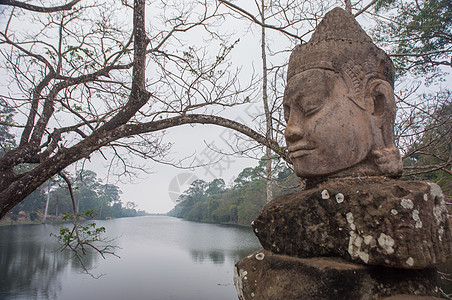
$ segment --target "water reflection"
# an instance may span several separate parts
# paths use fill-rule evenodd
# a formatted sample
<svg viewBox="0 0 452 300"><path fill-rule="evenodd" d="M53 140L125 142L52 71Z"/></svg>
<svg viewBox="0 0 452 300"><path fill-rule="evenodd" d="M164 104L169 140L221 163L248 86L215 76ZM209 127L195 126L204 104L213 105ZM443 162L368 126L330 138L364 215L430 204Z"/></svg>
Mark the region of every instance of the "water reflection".
<svg viewBox="0 0 452 300"><path fill-rule="evenodd" d="M59 275L63 271L67 264L68 255L59 255L54 258L51 254L55 249L48 245L48 239L42 237L43 231L41 227L33 226L16 226L14 227L0 227L0 233L1 237L0 242L0 294L2 299L7 299L11 291L15 291L25 298L36 298L40 295L44 295L48 297L55 297L60 290Z"/></svg>
<svg viewBox="0 0 452 300"><path fill-rule="evenodd" d="M122 258L108 257L104 260L97 255L90 254L85 257L84 264L91 269L94 275L106 274L97 280L85 275L80 274L80 264L72 259L69 252L55 251L57 246L53 238L49 237L49 232L58 232L59 226L41 225L17 226L0 227L0 299L62 299L66 300L95 297L99 299L173 299L194 300L211 299L224 300L237 298L233 282L233 266L235 262L257 249L259 245L251 229L189 222L167 217L146 217L142 218L119 219L99 222L98 226L106 226L109 237L113 238L122 236L113 243L122 248L117 252Z"/></svg>
<svg viewBox="0 0 452 300"><path fill-rule="evenodd" d="M217 251L206 251L190 250L191 257L194 262L197 263L203 263L206 261L212 262L215 264L224 264L225 260L225 255L223 252Z"/></svg>
<svg viewBox="0 0 452 300"><path fill-rule="evenodd" d="M237 298L233 282L233 267L235 262L261 247L251 229L190 222L168 217L144 217L97 222L99 226L105 226L110 238L121 237L113 242L122 248L117 251L121 258L108 257L104 260L97 255L88 255L84 262L95 275L106 274L97 280L80 273L80 264L71 259L71 253L55 251L57 246L48 233L58 231L58 226L44 225L0 227L0 300L51 299L77 300L82 299L137 300L141 299L206 300L228 300ZM452 260L439 268L444 272L452 273ZM448 286L442 288L449 293L452 289Z"/></svg>

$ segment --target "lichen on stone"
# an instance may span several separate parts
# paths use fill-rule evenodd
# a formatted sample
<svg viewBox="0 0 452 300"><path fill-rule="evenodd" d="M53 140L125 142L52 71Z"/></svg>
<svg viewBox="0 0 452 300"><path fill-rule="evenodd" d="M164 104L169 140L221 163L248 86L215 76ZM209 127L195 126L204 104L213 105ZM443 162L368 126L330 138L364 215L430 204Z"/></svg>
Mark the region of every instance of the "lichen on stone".
<svg viewBox="0 0 452 300"><path fill-rule="evenodd" d="M391 254L394 253L394 248L393 250L394 243L395 243L393 238L391 236L384 234L386 233L381 233L379 238L378 239L378 244L385 250L387 254Z"/></svg>
<svg viewBox="0 0 452 300"><path fill-rule="evenodd" d="M403 208L408 209L413 209L414 207L413 201L409 199L401 199L401 202L400 203Z"/></svg>
<svg viewBox="0 0 452 300"><path fill-rule="evenodd" d="M415 223L415 228L422 228L423 225L421 219L420 221L419 212L418 210L413 210L412 215L413 220L417 223Z"/></svg>
<svg viewBox="0 0 452 300"><path fill-rule="evenodd" d="M406 262L410 267L414 265L414 261L412 257L409 257L406 261Z"/></svg>
<svg viewBox="0 0 452 300"><path fill-rule="evenodd" d="M342 203L344 200L344 195L341 193L339 193L335 195L335 200L336 198L337 203Z"/></svg>
<svg viewBox="0 0 452 300"><path fill-rule="evenodd" d="M257 260L262 261L264 259L265 255L263 252L260 252L256 254L255 257Z"/></svg>
<svg viewBox="0 0 452 300"><path fill-rule="evenodd" d="M359 253L359 257L364 263L368 263L369 259L369 254L363 251L360 251Z"/></svg>
<svg viewBox="0 0 452 300"><path fill-rule="evenodd" d="M364 242L366 245L370 245L373 239L373 236L369 235L365 235L367 236L364 236Z"/></svg>

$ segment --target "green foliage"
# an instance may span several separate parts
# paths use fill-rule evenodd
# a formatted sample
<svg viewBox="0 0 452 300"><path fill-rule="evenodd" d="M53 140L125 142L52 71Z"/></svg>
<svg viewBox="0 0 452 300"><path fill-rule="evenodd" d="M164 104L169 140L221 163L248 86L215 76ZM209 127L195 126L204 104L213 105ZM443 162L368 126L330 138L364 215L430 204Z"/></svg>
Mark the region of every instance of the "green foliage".
<svg viewBox="0 0 452 300"><path fill-rule="evenodd" d="M101 237L106 231L105 227L96 227L96 223L90 223L86 225L78 225L77 229L79 236L74 234L75 230L64 226L61 226L58 234L49 234L56 237L59 242L67 247L71 248L76 249L77 247L76 243L81 243L86 244L96 242L101 240Z"/></svg>
<svg viewBox="0 0 452 300"><path fill-rule="evenodd" d="M403 75L408 71L421 76L427 75L430 82L441 74L438 66L447 66L452 67L451 60L452 48L452 6L450 0L430 0L408 1L380 0L376 6L376 11L385 10L392 10L394 17L391 18L391 22L381 21L374 32L374 37L383 45L389 47L395 63L399 75Z"/></svg>
<svg viewBox="0 0 452 300"><path fill-rule="evenodd" d="M37 212L32 212L29 214L30 218L31 221L35 221L38 220L39 216L38 216Z"/></svg>
<svg viewBox="0 0 452 300"><path fill-rule="evenodd" d="M111 240L108 240L103 237L106 231L105 226L97 227L97 223L83 223L82 221L86 219L91 219L95 217L95 211L90 210L80 213L64 214L63 219L73 221L73 226L71 227L61 226L57 234L53 233L49 235L56 238L60 244L62 250L70 250L81 265L85 272L91 275L85 265L82 258L90 249L98 253L104 258L106 254L117 256L114 251L117 247L110 244Z"/></svg>
<svg viewBox="0 0 452 300"><path fill-rule="evenodd" d="M255 218L266 203L266 183L263 176L264 172L265 162L263 159L259 165L253 168L249 167L242 170L235 180L233 186L226 188L225 184L223 179L215 179L208 183L202 180L194 181L190 187L180 197L180 201L169 214L169 215L193 221L220 223L229 223L245 225L249 225ZM299 181L292 171L285 167L275 164L278 171L273 189L274 196L276 196L297 191L292 187L298 185Z"/></svg>
<svg viewBox="0 0 452 300"><path fill-rule="evenodd" d="M38 188L24 200L13 208L12 211L13 212L17 214L22 211L29 214L42 210L45 206L45 201L46 201L44 192L42 188Z"/></svg>
<svg viewBox="0 0 452 300"><path fill-rule="evenodd" d="M74 185L73 190L77 211L91 212L93 218L101 219L127 217L133 217L141 215L145 215L145 212L137 210L134 202L128 202L125 206L121 200L121 190L116 186L112 184L102 184L95 172L88 170L84 170L71 179ZM17 217L21 211L29 215L32 220L37 220L39 217L39 213L43 213L46 203L47 189L50 187L48 214L57 217L62 216L63 219L72 221L73 207L68 188L64 183L54 180L49 186L47 182L35 191L11 210ZM81 217L89 217L85 215Z"/></svg>
<svg viewBox="0 0 452 300"><path fill-rule="evenodd" d="M102 184L95 172L88 170L83 170L76 177L71 180L74 185L73 190L77 208L77 211L91 211L95 217L99 219L127 217L134 217L144 213L135 209L136 205L132 202L128 205L124 205L121 200L121 190L116 186L112 184ZM60 187L58 183L51 191L49 206L49 213L57 216L63 214L63 215L72 214L72 202L67 188L63 183Z"/></svg>

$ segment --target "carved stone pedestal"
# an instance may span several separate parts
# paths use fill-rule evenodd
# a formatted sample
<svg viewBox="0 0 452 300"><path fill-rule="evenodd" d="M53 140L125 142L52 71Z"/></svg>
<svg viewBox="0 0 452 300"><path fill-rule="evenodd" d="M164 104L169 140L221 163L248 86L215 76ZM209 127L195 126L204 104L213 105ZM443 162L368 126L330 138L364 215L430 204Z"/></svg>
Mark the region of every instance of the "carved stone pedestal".
<svg viewBox="0 0 452 300"><path fill-rule="evenodd" d="M255 233L264 248L274 253L300 257L337 256L353 262L399 268L408 268L415 269L422 268L445 261L451 252L451 238L448 219L448 212L442 192L439 186L433 183L365 178L354 178L329 181L315 188L298 193L281 196L271 201L262 211L253 223Z"/></svg>
<svg viewBox="0 0 452 300"><path fill-rule="evenodd" d="M235 283L239 293L239 299L244 300L256 299L263 300L290 300L307 299L311 300L322 299L345 299L349 300L358 299L383 299L391 296L391 299L437 299L438 293L436 286L436 271L433 267L419 270L396 269L381 267L367 266L348 262L340 258L329 258L325 257L313 258L298 258L282 255L278 255L262 249L248 256L236 264L235 277Z"/></svg>
<svg viewBox="0 0 452 300"><path fill-rule="evenodd" d="M385 299L433 299L439 296L435 264L445 261L451 254L451 237L447 210L441 189L436 184L427 182L409 182L377 178L343 178L338 180L332 180L300 193L281 196L271 201L261 212L253 223L254 230L264 249L250 255L236 264L235 282L240 300L301 299Z"/></svg>

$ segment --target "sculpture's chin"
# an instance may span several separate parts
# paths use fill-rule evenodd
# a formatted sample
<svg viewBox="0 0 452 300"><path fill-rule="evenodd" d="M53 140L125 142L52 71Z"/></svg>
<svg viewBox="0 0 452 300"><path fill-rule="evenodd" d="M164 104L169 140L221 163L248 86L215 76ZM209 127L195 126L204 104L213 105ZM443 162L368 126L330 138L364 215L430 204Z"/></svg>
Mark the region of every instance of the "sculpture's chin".
<svg viewBox="0 0 452 300"><path fill-rule="evenodd" d="M317 160L313 157L306 156L304 157L292 160L294 170L296 175L301 178L308 179L314 179L319 180L336 177L363 176L377 176L384 175L373 163L369 163L366 159L361 159L351 160L347 163L341 163L337 160Z"/></svg>

